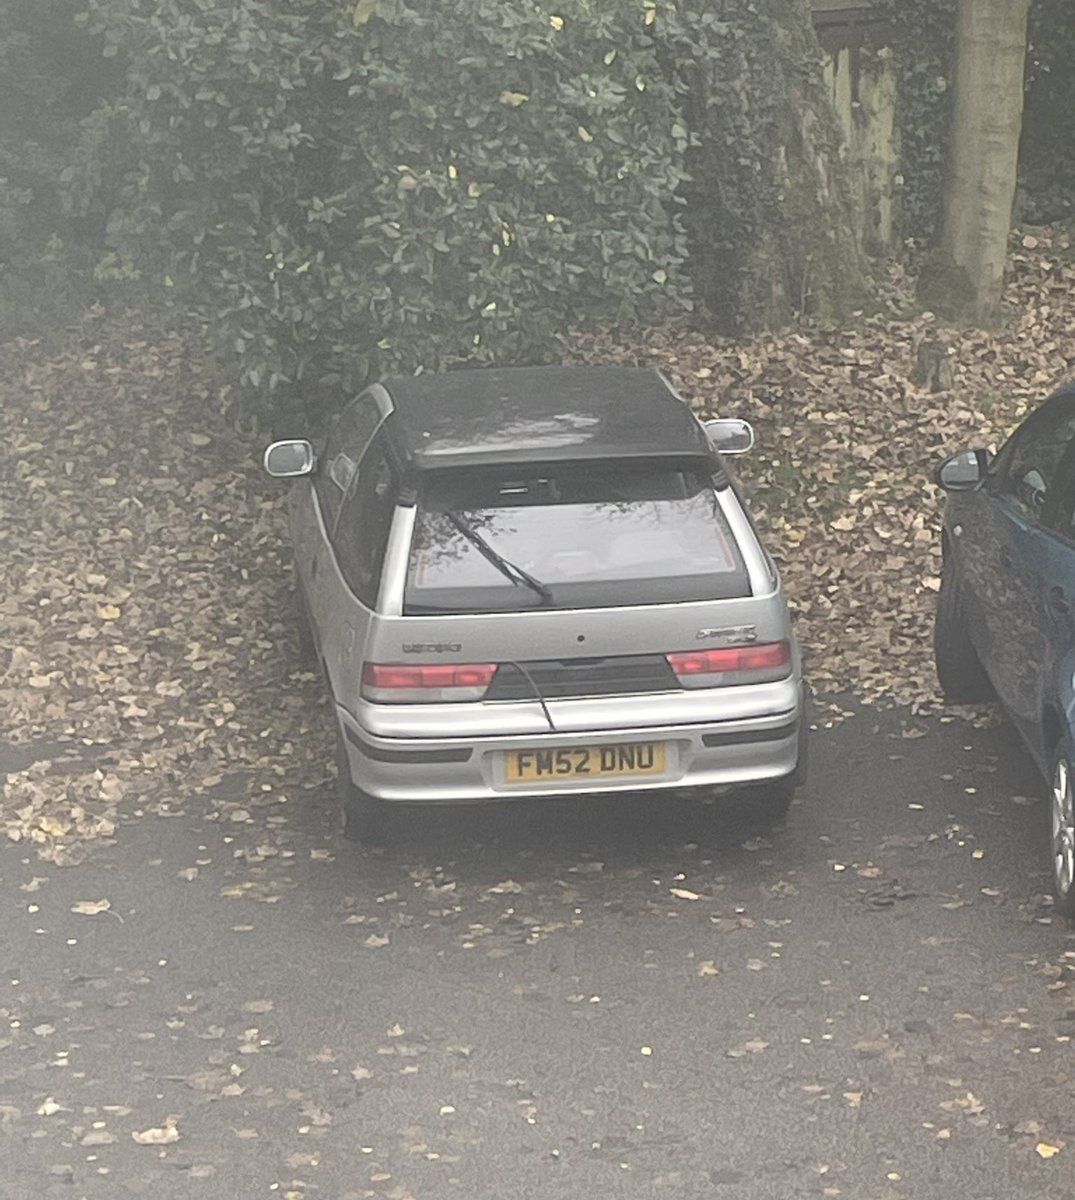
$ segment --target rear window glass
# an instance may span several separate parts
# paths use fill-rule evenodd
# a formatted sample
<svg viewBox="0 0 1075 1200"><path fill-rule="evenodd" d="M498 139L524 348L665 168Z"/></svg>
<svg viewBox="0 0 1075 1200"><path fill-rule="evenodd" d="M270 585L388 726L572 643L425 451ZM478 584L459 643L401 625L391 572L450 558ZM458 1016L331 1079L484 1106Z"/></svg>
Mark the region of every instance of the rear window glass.
<svg viewBox="0 0 1075 1200"><path fill-rule="evenodd" d="M503 468L495 472L434 471L423 479L410 556L404 608L406 613L593 607L714 599L750 594L745 568L715 495L712 479L704 468L659 464L601 462L549 467Z"/></svg>

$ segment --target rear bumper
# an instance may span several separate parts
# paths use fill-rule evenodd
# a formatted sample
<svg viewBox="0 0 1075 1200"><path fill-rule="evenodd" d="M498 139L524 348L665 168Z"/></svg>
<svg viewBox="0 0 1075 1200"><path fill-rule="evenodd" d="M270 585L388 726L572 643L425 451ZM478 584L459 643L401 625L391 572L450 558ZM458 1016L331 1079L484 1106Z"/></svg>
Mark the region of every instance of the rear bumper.
<svg viewBox="0 0 1075 1200"><path fill-rule="evenodd" d="M806 720L803 687L799 687L794 705L761 715L691 724L656 724L643 726L468 737L383 737L364 728L344 709L337 709L354 781L365 793L387 802L443 804L486 802L526 798L698 787L730 788L784 778L795 773L799 765ZM664 744L665 768L658 774L601 777L553 775L524 783L509 782L506 777L507 756L523 751L538 752L581 747L615 747L658 742ZM786 706L789 688L781 691Z"/></svg>

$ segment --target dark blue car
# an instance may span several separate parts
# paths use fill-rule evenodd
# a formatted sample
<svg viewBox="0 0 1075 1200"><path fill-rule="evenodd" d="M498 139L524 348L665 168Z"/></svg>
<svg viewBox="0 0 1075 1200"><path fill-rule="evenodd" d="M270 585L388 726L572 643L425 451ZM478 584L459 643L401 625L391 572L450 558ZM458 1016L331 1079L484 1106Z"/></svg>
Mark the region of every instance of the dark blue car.
<svg viewBox="0 0 1075 1200"><path fill-rule="evenodd" d="M1057 907L1069 918L1075 918L1075 819L1073 801L1075 762L1075 386L1072 382L1053 394L1022 422L995 457L981 448L951 455L937 470L937 481L947 494L943 536L943 570L936 617L934 650L938 677L946 698L955 703L971 703L997 698L1003 704L1050 786L1050 859Z"/></svg>

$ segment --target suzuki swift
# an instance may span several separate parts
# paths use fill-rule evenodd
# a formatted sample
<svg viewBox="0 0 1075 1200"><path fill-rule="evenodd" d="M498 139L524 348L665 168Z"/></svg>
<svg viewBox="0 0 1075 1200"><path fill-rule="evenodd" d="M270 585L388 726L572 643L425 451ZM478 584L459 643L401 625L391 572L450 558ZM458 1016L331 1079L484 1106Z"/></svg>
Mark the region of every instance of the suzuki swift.
<svg viewBox="0 0 1075 1200"><path fill-rule="evenodd" d="M323 672L333 699L340 793L347 835L370 842L383 838L386 813L399 804L445 804L622 792L732 791L767 823L783 819L806 770L805 692L799 655L776 567L761 545L722 457L751 447L754 433L743 420L702 422L655 370L611 366L464 370L383 381L365 390L340 415L318 454L306 440L277 441L264 452L268 473L293 480L288 506L303 643Z"/></svg>

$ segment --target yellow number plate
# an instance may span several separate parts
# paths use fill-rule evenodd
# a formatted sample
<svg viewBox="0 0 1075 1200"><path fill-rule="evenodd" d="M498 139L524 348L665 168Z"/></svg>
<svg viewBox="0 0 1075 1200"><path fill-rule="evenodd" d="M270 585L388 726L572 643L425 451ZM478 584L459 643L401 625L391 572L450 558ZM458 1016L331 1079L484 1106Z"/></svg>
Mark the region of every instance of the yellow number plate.
<svg viewBox="0 0 1075 1200"><path fill-rule="evenodd" d="M583 782L588 779L659 775L666 770L666 748L663 742L515 750L503 754L504 780L510 784L559 781Z"/></svg>

